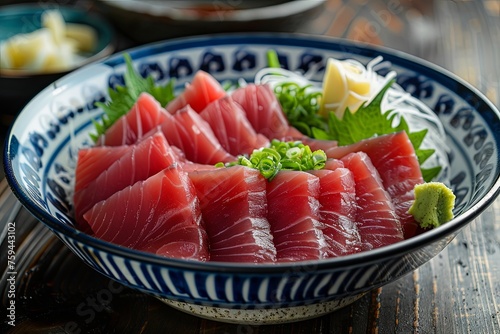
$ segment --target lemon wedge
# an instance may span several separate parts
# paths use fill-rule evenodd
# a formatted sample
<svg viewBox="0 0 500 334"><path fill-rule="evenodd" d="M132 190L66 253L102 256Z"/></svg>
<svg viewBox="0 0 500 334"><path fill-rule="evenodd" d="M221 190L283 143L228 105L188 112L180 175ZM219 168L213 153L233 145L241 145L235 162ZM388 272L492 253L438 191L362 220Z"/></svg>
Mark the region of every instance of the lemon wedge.
<svg viewBox="0 0 500 334"><path fill-rule="evenodd" d="M371 82L364 69L351 63L331 58L327 60L327 66L323 82L323 96L320 107L320 113L325 115L329 112L334 112L338 118L342 118L347 107L353 113L366 101L370 98L371 88Z"/></svg>

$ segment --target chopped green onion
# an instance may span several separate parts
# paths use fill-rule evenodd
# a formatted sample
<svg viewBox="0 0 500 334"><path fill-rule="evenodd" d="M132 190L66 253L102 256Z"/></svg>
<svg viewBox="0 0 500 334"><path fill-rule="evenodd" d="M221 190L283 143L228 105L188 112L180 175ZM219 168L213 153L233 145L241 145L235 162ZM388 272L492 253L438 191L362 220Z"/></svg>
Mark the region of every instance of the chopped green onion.
<svg viewBox="0 0 500 334"><path fill-rule="evenodd" d="M325 119L319 115L321 92L307 92L307 90L311 85L300 87L297 83L291 82L282 82L284 83L277 84L274 90L277 98L290 124L306 135L310 137L312 136L312 128L323 128L325 123Z"/></svg>
<svg viewBox="0 0 500 334"><path fill-rule="evenodd" d="M274 68L280 68L281 66L280 64L278 55L276 51L274 50L270 50L267 52L267 56L268 66Z"/></svg>
<svg viewBox="0 0 500 334"><path fill-rule="evenodd" d="M312 152L309 146L297 141L284 142L277 140L272 140L270 147L262 148L254 151L248 158L244 156L239 156L237 161L224 164L220 163L216 164L217 167L240 165L246 166L251 168L258 169L264 177L270 181L277 175L280 170L294 170L299 171L316 170L324 168L327 158L324 151L320 150Z"/></svg>

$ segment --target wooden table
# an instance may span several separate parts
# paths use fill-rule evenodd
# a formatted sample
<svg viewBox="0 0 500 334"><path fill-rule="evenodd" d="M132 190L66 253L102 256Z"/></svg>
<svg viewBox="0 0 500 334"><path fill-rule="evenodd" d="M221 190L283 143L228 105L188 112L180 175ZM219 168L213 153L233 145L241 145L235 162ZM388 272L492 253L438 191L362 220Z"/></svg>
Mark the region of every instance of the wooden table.
<svg viewBox="0 0 500 334"><path fill-rule="evenodd" d="M3 181L0 185L0 225L4 231L9 222L16 222L17 272L16 327L11 327L1 323L0 332L21 333L300 333L500 333L500 199L463 230L443 252L414 272L393 283L371 292L353 304L333 313L316 319L290 324L263 326L232 325L201 319L175 310L150 297L126 288L103 277L85 265L43 226L22 209ZM481 1L417 1L403 0L369 1L359 0L353 1L330 0L325 5L325 10L313 21L304 23L297 31L347 38L391 47L422 57L450 70L471 83L484 93L498 106L500 99L500 68L497 63L500 57L500 4L499 0ZM1 234L0 271L3 275L0 284L3 304L7 301L6 253L7 245L5 235ZM2 110L2 137L11 118Z"/></svg>

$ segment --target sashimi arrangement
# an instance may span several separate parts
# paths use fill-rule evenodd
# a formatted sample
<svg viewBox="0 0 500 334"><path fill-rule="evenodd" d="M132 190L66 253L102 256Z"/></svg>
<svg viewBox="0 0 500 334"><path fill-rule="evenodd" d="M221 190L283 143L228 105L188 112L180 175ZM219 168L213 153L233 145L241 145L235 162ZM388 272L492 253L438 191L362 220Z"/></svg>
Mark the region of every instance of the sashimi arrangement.
<svg viewBox="0 0 500 334"><path fill-rule="evenodd" d="M81 149L78 154L73 198L75 223L79 229L106 241L163 256L190 260L253 263L265 263L319 260L367 251L411 238L453 218L454 195L443 183L435 181L447 163L439 141L443 136L439 121L428 112L421 112L419 102L393 87L393 74L381 78L371 69L350 61L329 60L323 81L318 83L280 67L275 52L269 52L269 67L259 72L254 83L241 83L226 90L212 75L200 70L182 92L175 94L172 82L162 86L155 84L151 77L144 79L135 72L126 54L125 86L110 91L110 102L98 104L105 112L101 119L95 121L94 146ZM430 136L435 147L424 146ZM429 168L423 164L430 160L436 163Z"/></svg>

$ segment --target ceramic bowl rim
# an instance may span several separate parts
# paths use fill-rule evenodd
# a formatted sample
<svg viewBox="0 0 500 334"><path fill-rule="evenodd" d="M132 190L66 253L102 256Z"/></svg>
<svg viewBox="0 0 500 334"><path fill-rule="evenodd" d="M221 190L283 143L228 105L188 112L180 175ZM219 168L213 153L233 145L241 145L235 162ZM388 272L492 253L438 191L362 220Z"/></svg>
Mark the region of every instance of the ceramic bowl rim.
<svg viewBox="0 0 500 334"><path fill-rule="evenodd" d="M204 262L167 258L119 246L96 238L53 220L50 215L36 206L31 205L31 200L24 194L15 178L12 167L11 150L13 132L22 112L16 118L8 130L3 157L5 175L13 192L27 210L51 229L84 244L128 259L159 266L196 271L272 274L278 274L304 267L312 268L316 271L335 270L374 263L396 256L406 254L456 232L465 226L491 205L500 193L500 174L485 195L467 210L451 221L439 227L398 243L369 251L335 258L311 261L304 261L291 263L255 264L217 262ZM435 77L439 76L453 81L462 88L472 93L481 100L483 104L493 112L500 123L500 112L496 106L477 89L467 82L449 71L439 66L412 55L386 47L372 45L336 38L306 34L290 33L239 33L229 34L218 34L178 38L170 40L151 43L122 51L93 64L87 65L75 71L70 75L77 76L96 64L118 64L123 63L123 53L129 53L133 59L141 58L141 53L151 49L162 48L163 52L168 52L164 48L177 50L176 45L198 45L202 43L225 41L224 46L234 40L253 40L255 45L259 39L281 40L284 46L299 42L305 44L314 44L318 47L332 45L337 45L360 51L371 53L383 54L384 60L388 56L425 68ZM50 85L37 95L47 94L52 89ZM36 99L36 96L25 108L29 107Z"/></svg>

